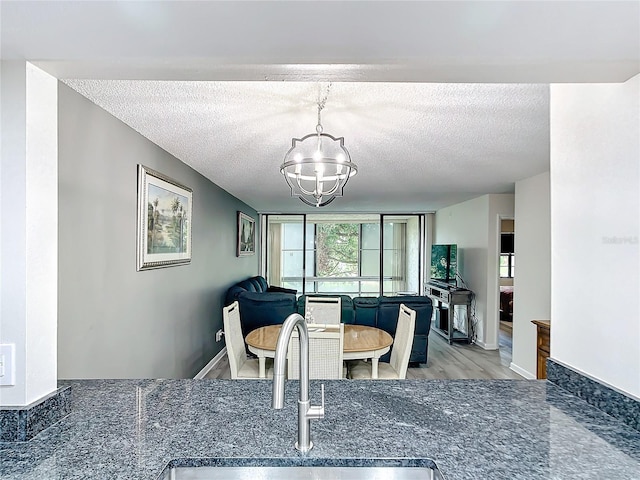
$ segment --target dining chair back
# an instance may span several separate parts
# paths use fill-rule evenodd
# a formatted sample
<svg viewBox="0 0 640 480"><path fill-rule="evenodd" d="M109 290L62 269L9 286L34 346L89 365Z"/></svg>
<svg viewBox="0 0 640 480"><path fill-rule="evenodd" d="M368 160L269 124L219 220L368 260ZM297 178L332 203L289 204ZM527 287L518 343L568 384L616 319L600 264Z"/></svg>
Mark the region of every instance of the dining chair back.
<svg viewBox="0 0 640 480"><path fill-rule="evenodd" d="M396 330L389 362L379 362L378 367L378 379L405 379L407 371L414 338L416 318L416 311L407 307L400 303ZM359 361L349 362L349 368L348 377L354 379L372 379L372 367L371 362Z"/></svg>
<svg viewBox="0 0 640 480"><path fill-rule="evenodd" d="M398 321L389 364L397 373L399 379L405 379L414 338L416 312L402 304L399 306L399 312Z"/></svg>
<svg viewBox="0 0 640 480"><path fill-rule="evenodd" d="M344 324L340 323L339 325L330 325L325 328L309 331L309 379L344 379L343 364ZM288 379L299 379L300 358L298 333L296 329L293 333L288 346Z"/></svg>
<svg viewBox="0 0 640 480"><path fill-rule="evenodd" d="M331 297L319 296L315 297L311 296L307 296L305 300L305 318L308 322L316 324L326 324L324 325L339 324L341 321L341 297Z"/></svg>
<svg viewBox="0 0 640 480"><path fill-rule="evenodd" d="M225 336L225 341L231 376L232 379L255 379L259 378L259 363L257 359L251 359L247 358L245 343L242 335L239 305L237 300L230 305L223 308L223 324ZM271 376L273 375L271 368Z"/></svg>

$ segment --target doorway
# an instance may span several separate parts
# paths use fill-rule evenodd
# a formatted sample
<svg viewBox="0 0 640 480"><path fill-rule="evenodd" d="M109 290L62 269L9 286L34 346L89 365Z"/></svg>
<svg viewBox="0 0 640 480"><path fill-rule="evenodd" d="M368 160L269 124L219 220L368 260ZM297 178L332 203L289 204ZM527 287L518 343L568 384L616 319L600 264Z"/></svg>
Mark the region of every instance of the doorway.
<svg viewBox="0 0 640 480"><path fill-rule="evenodd" d="M511 364L512 356L512 340L514 293L515 259L515 220L512 218L500 218L500 248L498 272L499 297L498 302L499 307L498 312L498 346L500 353L502 363L508 366Z"/></svg>

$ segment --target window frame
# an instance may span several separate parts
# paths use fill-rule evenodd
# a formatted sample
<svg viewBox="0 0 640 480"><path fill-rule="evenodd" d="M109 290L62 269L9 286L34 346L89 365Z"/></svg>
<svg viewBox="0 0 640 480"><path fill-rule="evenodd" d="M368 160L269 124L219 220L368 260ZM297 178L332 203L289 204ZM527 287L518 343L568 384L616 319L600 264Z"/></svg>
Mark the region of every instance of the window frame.
<svg viewBox="0 0 640 480"><path fill-rule="evenodd" d="M512 279L514 278L515 262L515 253L500 253L499 270L500 274L500 278L507 278ZM507 265L502 265L502 259L507 257ZM502 269L506 267L507 269L507 275L502 275Z"/></svg>
<svg viewBox="0 0 640 480"><path fill-rule="evenodd" d="M262 272L267 279L269 264L268 253L271 249L268 243L269 235L269 216L286 217L301 217L303 228L303 260L302 277L286 277L280 276L280 282L295 282L302 285L302 294L321 293L334 293L325 291L319 292L318 282L330 280L349 282L357 282L357 289L338 292L352 296L368 296L395 295L396 292L384 292L385 281L393 281L393 277L383 278L385 253L398 250L392 246L385 249L384 240L384 229L387 217L391 217L391 222L398 221L395 217L404 217L405 230L413 217L417 223L418 237L414 240L420 244L420 251L417 257L418 265L417 269L412 270L407 267L407 249L399 249L404 252L405 263L403 280L406 284L417 285L416 293L421 292L424 284L424 273L425 231L426 225L425 214L407 213L403 214L376 214L377 220L357 220L358 215L354 214L354 219L337 218L332 222L330 213L326 215L329 222L338 224L358 223L357 269L358 275L354 277L317 277L317 226L319 222L307 218L307 214L261 214L261 226L264 226L262 253L263 251ZM365 249L378 252L379 267L377 276L362 276L363 262L363 228L364 224L377 224L379 228L379 247L375 249ZM307 233L309 224L313 224L313 265L308 265L307 258L309 251L307 247ZM362 288L368 282L377 282L377 291L372 291L368 288ZM417 272L417 278L411 278Z"/></svg>

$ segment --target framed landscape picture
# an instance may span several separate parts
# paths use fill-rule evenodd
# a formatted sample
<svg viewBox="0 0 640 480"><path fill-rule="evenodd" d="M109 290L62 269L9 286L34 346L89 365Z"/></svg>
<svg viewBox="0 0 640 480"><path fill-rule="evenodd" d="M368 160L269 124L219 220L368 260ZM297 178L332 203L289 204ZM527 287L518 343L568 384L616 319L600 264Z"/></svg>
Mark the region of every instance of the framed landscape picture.
<svg viewBox="0 0 640 480"><path fill-rule="evenodd" d="M255 254L255 239L256 235L255 228L255 220L251 217L239 211L238 212L238 222L237 257L252 255Z"/></svg>
<svg viewBox="0 0 640 480"><path fill-rule="evenodd" d="M137 271L188 264L191 260L191 230L192 208L192 193L191 189L160 173L150 169L142 165L138 165L138 203L137 226Z"/></svg>

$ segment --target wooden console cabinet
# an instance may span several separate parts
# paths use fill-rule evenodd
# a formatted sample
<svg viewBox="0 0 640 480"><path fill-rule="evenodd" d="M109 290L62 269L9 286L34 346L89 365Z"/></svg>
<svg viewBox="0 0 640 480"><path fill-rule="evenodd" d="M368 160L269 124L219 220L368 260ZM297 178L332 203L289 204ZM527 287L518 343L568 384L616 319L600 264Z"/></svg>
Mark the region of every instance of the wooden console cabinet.
<svg viewBox="0 0 640 480"><path fill-rule="evenodd" d="M536 379L547 379L546 370L546 360L550 355L550 320L533 320L532 323L536 324L537 330L537 372Z"/></svg>

